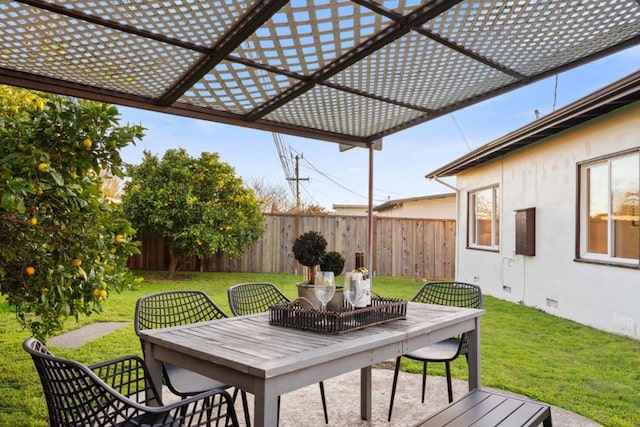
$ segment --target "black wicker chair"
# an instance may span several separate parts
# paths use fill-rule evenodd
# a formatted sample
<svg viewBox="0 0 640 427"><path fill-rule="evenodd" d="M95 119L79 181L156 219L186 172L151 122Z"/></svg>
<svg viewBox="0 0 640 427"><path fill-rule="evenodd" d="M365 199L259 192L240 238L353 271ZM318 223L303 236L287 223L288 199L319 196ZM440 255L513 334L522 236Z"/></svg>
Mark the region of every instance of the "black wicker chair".
<svg viewBox="0 0 640 427"><path fill-rule="evenodd" d="M180 291L169 291L153 294L139 298L136 304L134 325L137 336L143 330L163 328L219 319L228 317L204 292L195 290L182 290ZM168 388L175 394L183 398L195 395L208 390L229 388L226 384L175 365L163 362L163 379ZM251 427L246 392L240 390L247 427ZM233 393L233 401L237 398L238 388ZM142 348L144 353L144 343L141 339Z"/></svg>
<svg viewBox="0 0 640 427"><path fill-rule="evenodd" d="M265 312L273 305L291 301L272 283L253 282L251 283L241 283L228 288L227 292L229 304L232 313L236 316L253 314Z"/></svg>
<svg viewBox="0 0 640 427"><path fill-rule="evenodd" d="M224 390L216 389L167 405L163 405L156 388L151 381L142 359L136 356L126 356L90 366L86 366L77 362L56 357L50 353L42 343L34 338L28 338L22 346L32 357L43 387L48 409L51 427L82 426L120 426L124 427L145 426L204 426L217 425L234 427L239 425L234 409L231 396Z"/></svg>
<svg viewBox="0 0 640 427"><path fill-rule="evenodd" d="M273 305L290 301L274 284L262 282L239 283L227 289L229 305L232 312L235 316L254 314L265 312ZM328 416L324 386L323 382L319 382L325 422L328 425ZM280 404L280 397L278 397L278 409Z"/></svg>
<svg viewBox="0 0 640 427"><path fill-rule="evenodd" d="M393 383L388 416L388 421L391 421L393 407L398 376L402 357L404 357L423 362L422 379L422 403L424 403L425 395L427 367L427 362L436 362L445 363L449 402L453 402L453 397L450 367L450 363L463 353L467 357L468 338L466 332L460 336L450 338L397 357L395 367ZM476 285L459 282L446 281L448 282L428 282L412 297L411 301L422 303L471 308L482 308L483 303L481 289Z"/></svg>

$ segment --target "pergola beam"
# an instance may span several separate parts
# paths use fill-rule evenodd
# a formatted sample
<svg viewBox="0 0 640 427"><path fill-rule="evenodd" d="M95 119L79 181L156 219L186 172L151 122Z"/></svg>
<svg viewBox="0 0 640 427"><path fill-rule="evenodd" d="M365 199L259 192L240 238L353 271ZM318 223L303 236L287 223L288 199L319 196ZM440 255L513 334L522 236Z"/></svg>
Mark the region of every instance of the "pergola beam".
<svg viewBox="0 0 640 427"><path fill-rule="evenodd" d="M81 12L52 3L41 0L14 0L16 2L29 5L39 9L47 10L54 13L70 17L79 20L115 30L119 32L126 33L167 44L199 52L205 54L209 54L210 50L203 47L176 39L163 36L159 34L116 22L104 19L100 17Z"/></svg>
<svg viewBox="0 0 640 427"><path fill-rule="evenodd" d="M244 41L267 21L290 0L262 0L256 4L252 10L243 17L212 49L212 53L205 57L187 72L181 81L168 90L160 100L159 105L167 106L172 104L216 66L228 55L240 46Z"/></svg>
<svg viewBox="0 0 640 427"><path fill-rule="evenodd" d="M377 34L356 47L344 55L312 75L308 80L298 83L254 110L247 116L249 120L255 120L268 114L313 88L317 84L323 82L376 51L408 33L413 27L421 25L446 10L463 0L436 0L419 8L401 21L387 27Z"/></svg>

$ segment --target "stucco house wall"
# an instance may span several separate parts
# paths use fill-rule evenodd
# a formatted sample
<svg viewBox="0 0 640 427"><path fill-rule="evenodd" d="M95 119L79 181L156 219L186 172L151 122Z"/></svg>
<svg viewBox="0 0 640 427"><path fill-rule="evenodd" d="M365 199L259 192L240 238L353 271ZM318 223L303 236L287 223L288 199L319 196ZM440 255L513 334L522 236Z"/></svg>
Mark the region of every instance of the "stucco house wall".
<svg viewBox="0 0 640 427"><path fill-rule="evenodd" d="M333 207L333 214L339 216L366 216L368 211L368 205L339 205L335 204L331 207Z"/></svg>
<svg viewBox="0 0 640 427"><path fill-rule="evenodd" d="M373 210L375 215L383 217L406 218L445 219L456 219L456 193L435 195L405 199L391 200L377 206Z"/></svg>
<svg viewBox="0 0 640 427"><path fill-rule="evenodd" d="M640 101L591 120L491 161L468 169L456 174L460 200L457 215L457 247L456 276L458 280L479 283L485 294L539 308L543 310L599 329L640 339L640 272L638 268L599 264L576 259L578 208L578 164L587 161L640 146ZM467 246L469 192L496 184L500 187L500 242L498 251L472 249ZM536 209L535 256L515 255L515 211L532 207Z"/></svg>

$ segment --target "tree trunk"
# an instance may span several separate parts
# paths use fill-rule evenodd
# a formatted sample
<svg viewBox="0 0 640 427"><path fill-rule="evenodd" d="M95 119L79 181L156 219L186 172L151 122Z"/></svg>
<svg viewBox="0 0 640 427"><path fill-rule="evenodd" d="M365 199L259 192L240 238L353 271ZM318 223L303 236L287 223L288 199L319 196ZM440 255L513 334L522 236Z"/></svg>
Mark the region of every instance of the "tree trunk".
<svg viewBox="0 0 640 427"><path fill-rule="evenodd" d="M179 263L180 256L176 255L174 248L170 245L169 250L170 261L169 265L168 278L170 280L176 280L177 276L177 272Z"/></svg>
<svg viewBox="0 0 640 427"><path fill-rule="evenodd" d="M307 283L312 284L315 282L315 274L319 267L317 265L315 266L309 266L305 267L306 269L306 275Z"/></svg>

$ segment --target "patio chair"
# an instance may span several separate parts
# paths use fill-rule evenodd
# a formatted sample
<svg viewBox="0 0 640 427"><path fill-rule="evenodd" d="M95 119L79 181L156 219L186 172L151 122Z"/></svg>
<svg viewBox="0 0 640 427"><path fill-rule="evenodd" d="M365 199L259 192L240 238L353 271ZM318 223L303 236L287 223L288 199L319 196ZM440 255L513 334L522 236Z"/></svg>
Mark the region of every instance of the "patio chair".
<svg viewBox="0 0 640 427"><path fill-rule="evenodd" d="M140 336L140 330L154 329L185 325L229 317L203 292L195 290L181 290L156 293L139 298L136 304L134 325L136 334ZM170 391L183 399L213 389L228 389L228 385L184 368L168 363L163 363L163 379ZM250 427L250 419L246 391L240 390L247 427ZM233 392L233 401L237 398L238 388ZM141 338L142 349L144 353L144 343Z"/></svg>
<svg viewBox="0 0 640 427"><path fill-rule="evenodd" d="M466 333L459 336L450 338L399 356L396 361L388 417L388 421L391 421L393 407L399 371L402 357L406 357L410 359L423 362L422 379L422 402L424 404L426 384L427 362L439 362L445 364L449 403L453 402L453 396L450 367L450 363L463 353L468 360L467 352L468 348L468 338ZM422 303L443 305L470 308L482 308L483 303L481 289L476 285L459 282L449 281L445 282L429 282L423 285L419 291L412 297L411 301Z"/></svg>
<svg viewBox="0 0 640 427"><path fill-rule="evenodd" d="M82 426L121 426L125 427L142 426L207 426L212 425L239 426L234 409L231 396L223 389L216 389L167 405L163 405L156 388L151 381L142 359L136 356L126 356L89 366L70 360L57 357L50 353L42 343L34 338L29 338L23 343L23 347L32 357L43 387L48 409L50 423L51 427Z"/></svg>
<svg viewBox="0 0 640 427"><path fill-rule="evenodd" d="M234 285L227 290L229 305L232 312L235 316L247 315L260 313L268 311L272 305L291 301L273 284L264 282L248 282ZM322 380L319 384L323 408L325 423L328 424L328 416L324 386ZM278 398L278 417L279 419L280 396Z"/></svg>

